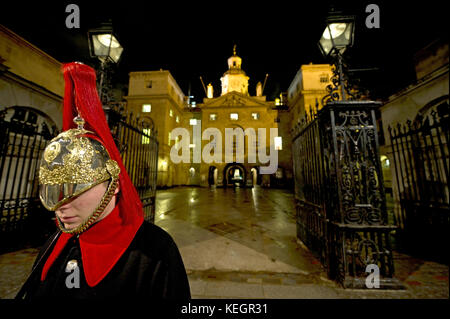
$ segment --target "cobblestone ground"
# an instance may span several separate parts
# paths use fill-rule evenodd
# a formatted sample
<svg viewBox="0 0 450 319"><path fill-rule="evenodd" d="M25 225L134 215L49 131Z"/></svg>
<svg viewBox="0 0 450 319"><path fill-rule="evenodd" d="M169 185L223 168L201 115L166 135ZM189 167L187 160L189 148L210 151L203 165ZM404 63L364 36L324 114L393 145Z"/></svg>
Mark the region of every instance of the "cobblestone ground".
<svg viewBox="0 0 450 319"><path fill-rule="evenodd" d="M397 252L393 253L397 277L404 286L404 290L383 290L371 289L363 290L343 289L334 282L327 279L326 274L319 262L296 238L296 234L292 194L283 190L253 189L214 189L181 187L157 192L157 214L155 223L170 233L177 243L188 273L193 298L264 298L295 299L312 298L316 299L381 298L386 299L449 298L448 266L434 262L419 259ZM35 247L0 255L0 298L13 298L26 278L38 251Z"/></svg>

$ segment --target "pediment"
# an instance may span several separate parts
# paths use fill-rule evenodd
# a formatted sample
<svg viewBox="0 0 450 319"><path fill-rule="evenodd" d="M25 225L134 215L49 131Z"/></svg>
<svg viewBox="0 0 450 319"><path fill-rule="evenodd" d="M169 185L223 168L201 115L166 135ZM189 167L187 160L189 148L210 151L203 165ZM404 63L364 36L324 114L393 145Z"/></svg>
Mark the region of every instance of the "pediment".
<svg viewBox="0 0 450 319"><path fill-rule="evenodd" d="M207 100L203 103L202 107L238 107L243 106L241 107L256 106L262 106L267 107L269 103L260 101L252 97L243 94L239 92L232 91L220 97Z"/></svg>

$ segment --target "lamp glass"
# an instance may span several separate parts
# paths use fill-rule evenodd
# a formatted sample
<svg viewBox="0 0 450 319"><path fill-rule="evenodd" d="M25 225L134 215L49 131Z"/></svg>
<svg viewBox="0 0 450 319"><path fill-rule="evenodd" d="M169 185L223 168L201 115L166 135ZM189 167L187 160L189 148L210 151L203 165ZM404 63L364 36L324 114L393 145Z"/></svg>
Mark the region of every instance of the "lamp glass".
<svg viewBox="0 0 450 319"><path fill-rule="evenodd" d="M333 52L333 49L338 49L342 54L346 47L351 46L353 41L353 36L354 20L347 17L343 19L331 19L329 20L320 40L319 41L319 45L322 52L326 57Z"/></svg>
<svg viewBox="0 0 450 319"><path fill-rule="evenodd" d="M103 33L101 34L91 34L91 38L93 49L93 54L101 59L111 59L114 63L118 62L123 51L123 48L113 34Z"/></svg>

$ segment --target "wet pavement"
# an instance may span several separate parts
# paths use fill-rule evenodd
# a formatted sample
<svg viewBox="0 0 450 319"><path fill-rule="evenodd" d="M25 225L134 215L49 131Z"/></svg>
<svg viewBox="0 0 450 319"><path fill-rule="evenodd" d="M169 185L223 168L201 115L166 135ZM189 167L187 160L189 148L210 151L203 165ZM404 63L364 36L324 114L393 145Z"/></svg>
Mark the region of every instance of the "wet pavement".
<svg viewBox="0 0 450 319"><path fill-rule="evenodd" d="M372 289L362 290L344 289L334 282L327 279L326 272L316 258L296 238L295 211L292 193L284 190L258 188L248 189L218 189L187 187L178 187L157 192L155 223L171 234L178 246L188 273L193 298L275 298L279 299L306 298L334 299L339 298L407 298L449 298L448 266L415 258L395 252L396 277L406 286L404 290L382 290ZM25 279L37 253L37 249L31 248L0 256L0 298L13 298Z"/></svg>

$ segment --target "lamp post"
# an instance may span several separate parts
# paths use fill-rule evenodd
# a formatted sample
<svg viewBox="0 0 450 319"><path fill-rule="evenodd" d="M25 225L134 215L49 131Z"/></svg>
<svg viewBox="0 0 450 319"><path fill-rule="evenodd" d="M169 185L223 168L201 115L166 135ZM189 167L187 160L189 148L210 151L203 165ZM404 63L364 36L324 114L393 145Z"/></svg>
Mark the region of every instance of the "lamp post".
<svg viewBox="0 0 450 319"><path fill-rule="evenodd" d="M95 57L99 59L101 63L100 78L98 90L99 92L99 96L103 104L106 104L107 100L107 96L104 91L104 85L107 75L107 68L109 63L117 64L119 61L123 51L123 47L122 47L113 31L112 23L108 22L109 23L102 23L100 27L88 30L88 34L89 48L91 57Z"/></svg>
<svg viewBox="0 0 450 319"><path fill-rule="evenodd" d="M331 58L335 65L334 78L332 80L334 87L328 85L327 89L329 93L324 99L338 100L339 96L336 91L340 91L340 99L346 102L348 90L344 72L344 67L343 54L347 48L353 45L354 36L355 16L350 16L342 15L338 13L332 13L326 20L326 27L318 43L320 49L325 58Z"/></svg>
<svg viewBox="0 0 450 319"><path fill-rule="evenodd" d="M294 167L299 174L295 174L297 210L297 236L319 256L326 267L329 276L342 284L344 288L363 289L377 288L386 289L402 289L402 285L394 276L394 259L390 240L391 232L397 228L389 223L380 158L376 114L381 102L359 100L353 95L346 77L343 56L344 51L353 44L355 17L335 14L327 19L326 27L319 42L319 46L324 56L333 60L335 67L333 71L332 84L327 86L328 94L322 100L323 106L308 125L298 128L292 141L294 156ZM376 285L368 281L368 272L377 273Z"/></svg>

